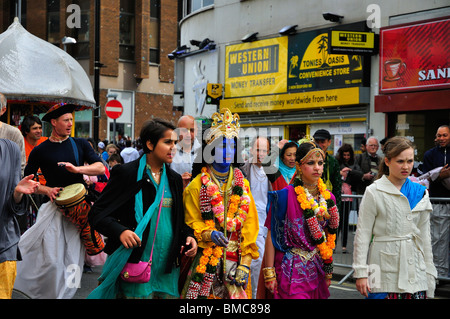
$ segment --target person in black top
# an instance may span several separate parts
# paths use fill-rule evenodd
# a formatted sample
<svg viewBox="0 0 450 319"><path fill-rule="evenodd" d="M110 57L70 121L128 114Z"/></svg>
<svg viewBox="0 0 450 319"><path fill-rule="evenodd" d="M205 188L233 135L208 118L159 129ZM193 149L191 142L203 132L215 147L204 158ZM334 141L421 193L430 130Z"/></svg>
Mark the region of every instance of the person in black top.
<svg viewBox="0 0 450 319"><path fill-rule="evenodd" d="M176 139L175 127L165 120L156 118L143 124L140 135L145 153L138 159L113 168L109 182L92 208L89 218L91 226L108 238L104 251L109 255L99 279L100 285L87 297L94 299L125 298L179 298L178 284L182 254L190 258L196 255L197 245L193 230L186 225L183 204L183 185L181 176L168 166L172 161ZM143 283L133 283L122 280L119 274L126 262L136 264L142 261L148 262L152 254L151 275L150 281ZM159 215L161 219L158 226ZM153 245L155 249L152 255Z"/></svg>
<svg viewBox="0 0 450 319"><path fill-rule="evenodd" d="M427 173L436 169L441 168L436 179L430 179L429 190L431 198L450 198L450 191L442 182L450 177L450 129L448 125L442 125L437 129L435 142L437 146L425 152L423 160L423 173ZM431 236L433 252L433 260L438 272L438 276L447 277L449 272L449 250L450 228L450 202L442 201L433 202L433 211L430 216L431 230Z"/></svg>
<svg viewBox="0 0 450 319"><path fill-rule="evenodd" d="M40 184L37 193L45 195L50 199L39 208L37 222L23 234L19 243L24 260L18 264L15 288L25 293L34 299L41 298L49 299L64 298L71 299L78 288L85 257L85 248L89 247L87 238L91 232L87 223L87 217L90 207L90 201L86 200L76 206L77 213L85 218L85 222L75 224L74 218L68 215L68 210L59 208L54 202L64 188L75 183L84 183L83 174L96 176L104 173L105 169L99 158L86 140L70 137L73 124L73 112L78 106L71 104L57 104L50 109L42 119L52 124L52 133L48 140L35 147L30 154L25 171L28 175L36 173L40 168L47 182L45 186ZM104 243L101 239L94 242L98 250L103 249Z"/></svg>
<svg viewBox="0 0 450 319"><path fill-rule="evenodd" d="M104 174L104 166L95 152L85 139L77 138L70 138L73 122L72 111L77 107L69 104L63 104L62 106L58 105L51 108L43 118L43 120L51 123L53 129L51 135L48 140L42 143L31 151L25 171L27 175L36 173L39 167L47 181L47 187L43 186L39 188L39 193L47 195L53 202L61 188L76 183L83 183L83 174L94 176ZM89 165L83 165L86 161ZM75 143L73 146L72 141Z"/></svg>

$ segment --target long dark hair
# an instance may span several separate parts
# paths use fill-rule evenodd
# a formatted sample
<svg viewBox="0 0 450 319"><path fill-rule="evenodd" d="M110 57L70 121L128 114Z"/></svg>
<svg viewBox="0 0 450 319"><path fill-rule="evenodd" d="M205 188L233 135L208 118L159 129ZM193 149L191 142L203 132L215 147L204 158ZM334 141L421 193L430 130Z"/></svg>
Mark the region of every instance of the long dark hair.
<svg viewBox="0 0 450 319"><path fill-rule="evenodd" d="M146 144L149 140L155 147L158 142L163 136L165 132L169 129L175 130L175 126L168 121L160 118L155 118L155 119L147 121L143 124L140 134L140 139L142 143L144 153L151 153Z"/></svg>
<svg viewBox="0 0 450 319"><path fill-rule="evenodd" d="M302 142L297 149L296 156L296 162L300 164L301 160L308 154L308 152L314 148L320 148L320 146L314 142Z"/></svg>
<svg viewBox="0 0 450 319"><path fill-rule="evenodd" d="M352 146L349 144L343 144L339 149L336 158L338 160L339 164L345 164L344 158L343 156L344 152L349 152L350 154L350 158L348 162L348 165L353 165L355 160L354 156L354 152Z"/></svg>
<svg viewBox="0 0 450 319"><path fill-rule="evenodd" d="M296 142L292 141L289 141L285 143L280 151L279 157L281 161L282 160L283 160L284 155L287 149L291 148L292 147L296 147L297 151L299 146Z"/></svg>

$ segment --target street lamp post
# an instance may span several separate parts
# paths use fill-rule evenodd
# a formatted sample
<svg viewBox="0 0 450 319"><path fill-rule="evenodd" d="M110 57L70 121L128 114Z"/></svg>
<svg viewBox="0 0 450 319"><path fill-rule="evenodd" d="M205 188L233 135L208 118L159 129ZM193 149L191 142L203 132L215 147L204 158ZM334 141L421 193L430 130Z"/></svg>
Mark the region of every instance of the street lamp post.
<svg viewBox="0 0 450 319"><path fill-rule="evenodd" d="M94 109L93 126L93 132L94 140L98 141L99 137L99 130L100 108L100 73L101 63L99 62L100 56L100 0L95 0L95 37L94 42L95 40L94 61L94 98L96 102L96 108Z"/></svg>

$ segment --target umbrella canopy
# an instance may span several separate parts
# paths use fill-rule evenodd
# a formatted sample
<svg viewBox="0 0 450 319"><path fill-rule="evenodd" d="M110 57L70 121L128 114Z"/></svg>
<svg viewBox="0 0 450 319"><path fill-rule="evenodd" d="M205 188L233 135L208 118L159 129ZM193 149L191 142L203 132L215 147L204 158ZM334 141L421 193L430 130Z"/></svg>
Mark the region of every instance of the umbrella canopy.
<svg viewBox="0 0 450 319"><path fill-rule="evenodd" d="M91 83L86 73L79 63L66 52L56 46L33 35L23 28L16 17L13 23L4 33L0 34L0 92L7 96L8 100L37 101L48 103L57 103L62 102L71 103L79 106L78 110L96 106Z"/></svg>

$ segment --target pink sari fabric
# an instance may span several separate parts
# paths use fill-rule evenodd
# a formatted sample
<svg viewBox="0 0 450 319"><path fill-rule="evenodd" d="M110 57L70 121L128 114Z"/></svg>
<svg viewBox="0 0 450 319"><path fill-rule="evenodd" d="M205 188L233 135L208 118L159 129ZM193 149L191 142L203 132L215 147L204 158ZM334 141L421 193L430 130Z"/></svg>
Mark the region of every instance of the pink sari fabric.
<svg viewBox="0 0 450 319"><path fill-rule="evenodd" d="M278 283L278 292L274 296L275 299L327 299L330 295L323 269L323 261L318 253L308 260L296 254L291 253L290 249L295 248L299 248L306 252L312 252L316 247L311 240L311 235L303 215L303 211L298 203L293 186L287 186L287 206L285 214L277 214L277 218L284 218L283 248L285 251L276 250L275 259L275 267ZM332 201L336 200L332 194ZM282 196L277 199L283 200Z"/></svg>

